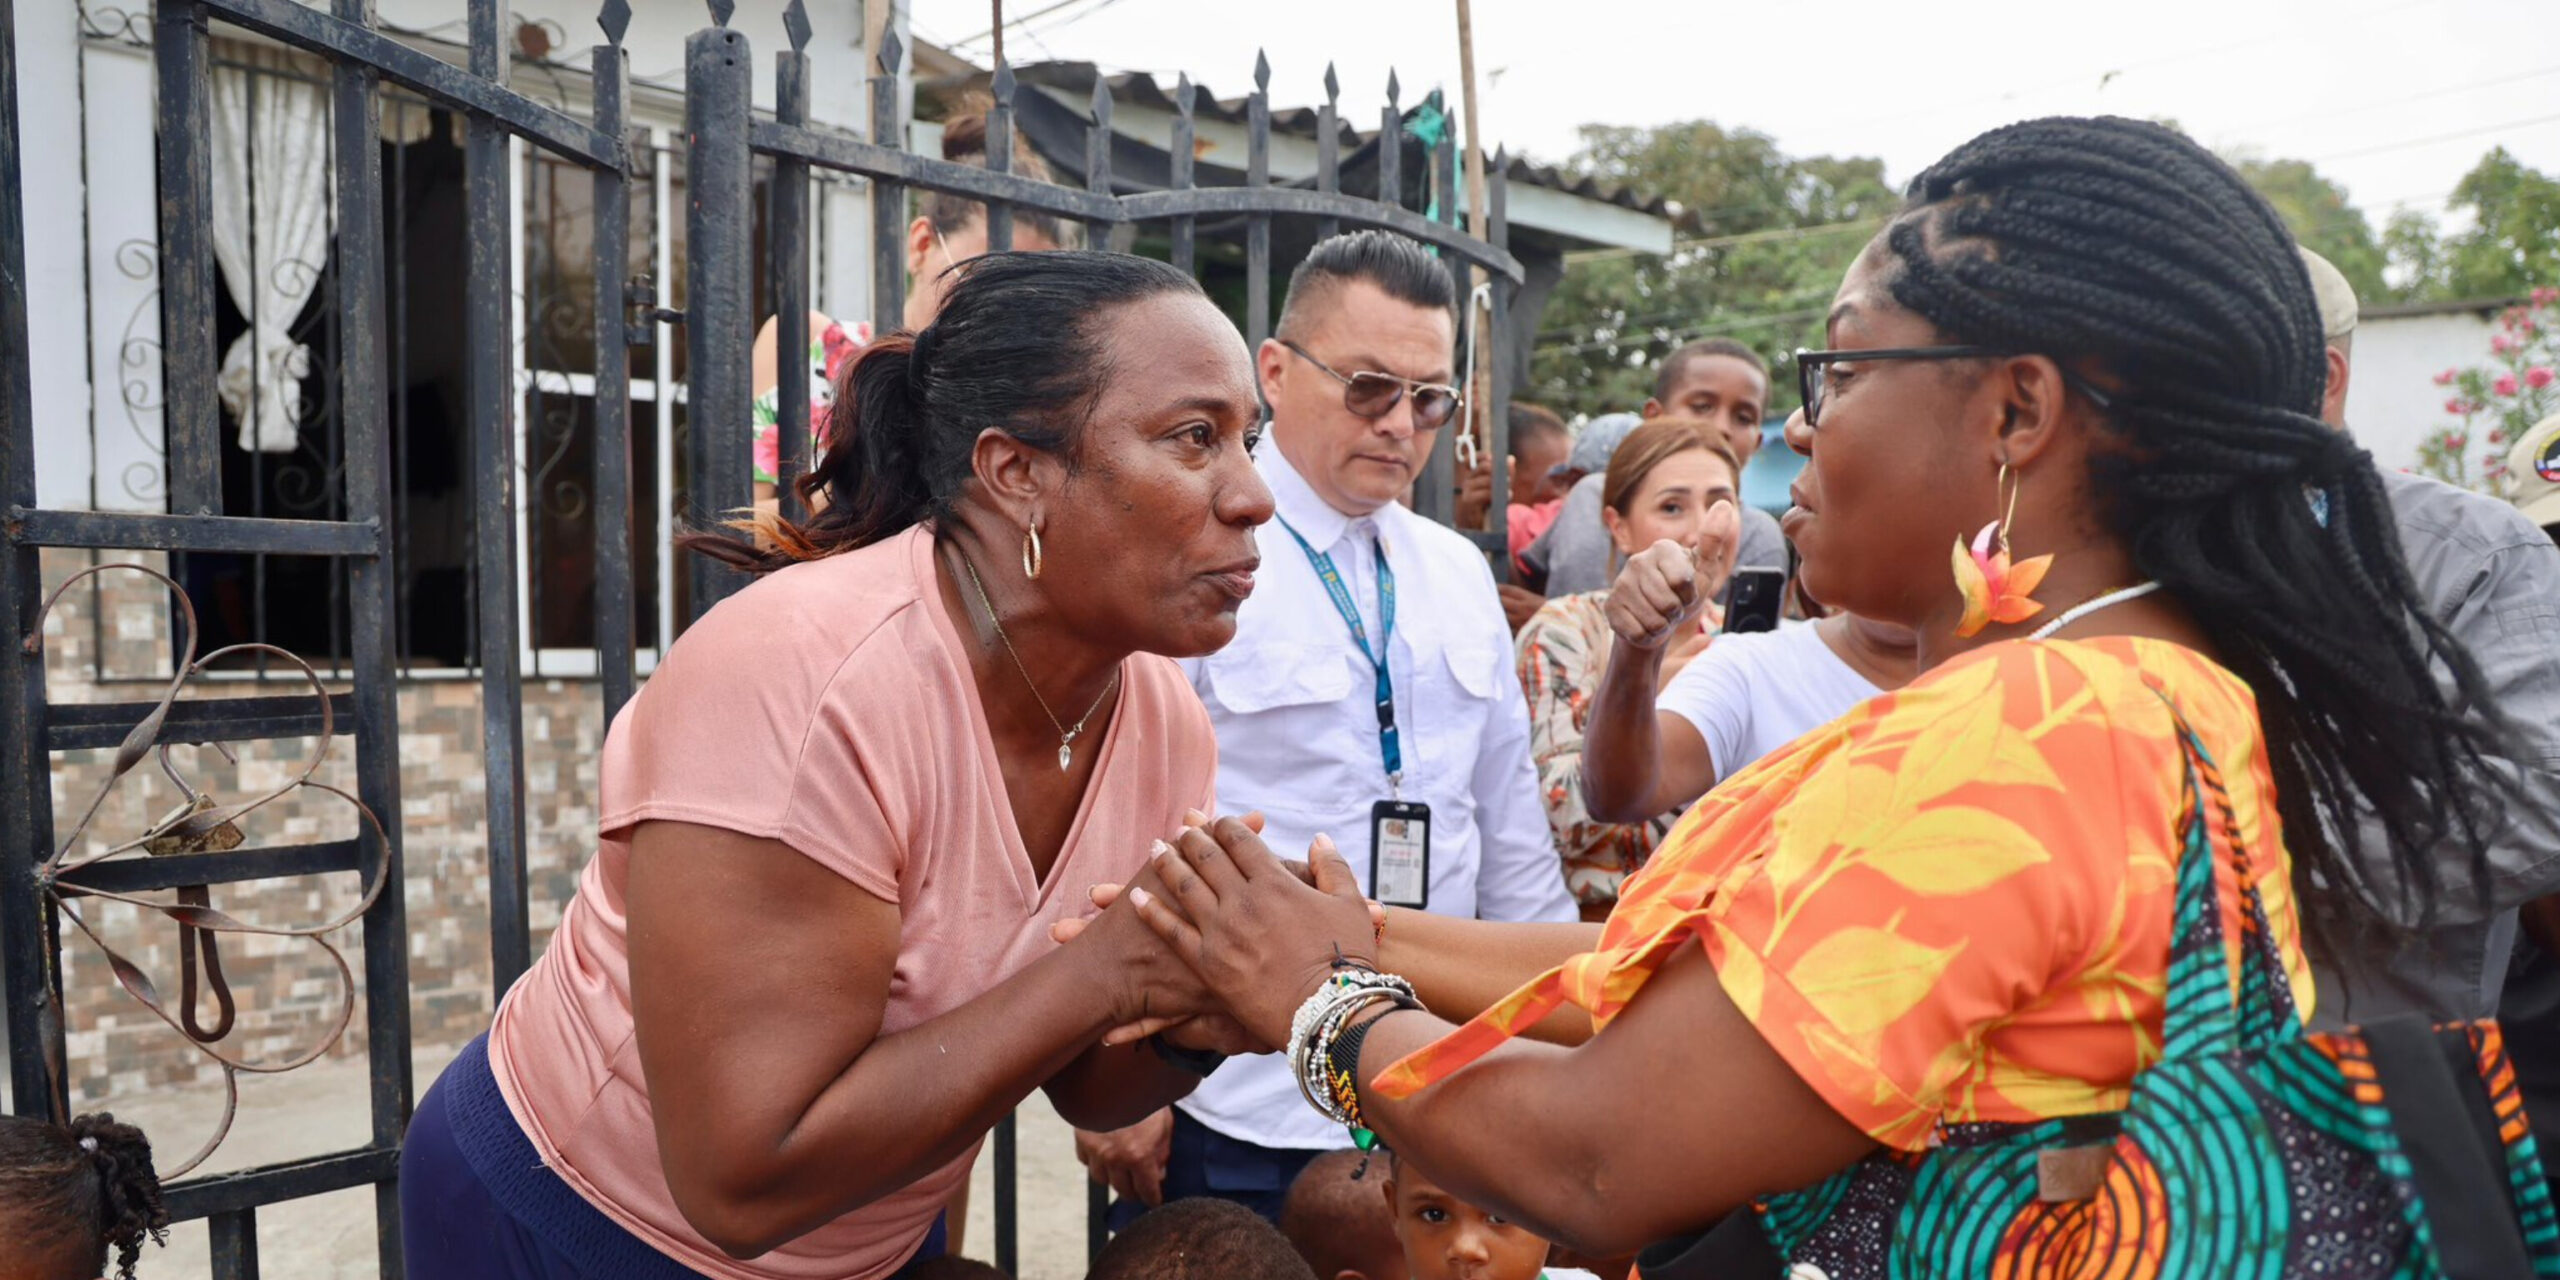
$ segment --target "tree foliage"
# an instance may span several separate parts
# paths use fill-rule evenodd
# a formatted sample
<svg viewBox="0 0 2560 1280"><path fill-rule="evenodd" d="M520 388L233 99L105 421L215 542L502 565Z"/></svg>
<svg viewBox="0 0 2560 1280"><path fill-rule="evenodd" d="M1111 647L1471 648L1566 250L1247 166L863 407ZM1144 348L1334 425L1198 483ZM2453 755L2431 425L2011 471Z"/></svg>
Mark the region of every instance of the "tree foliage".
<svg viewBox="0 0 2560 1280"><path fill-rule="evenodd" d="M1548 306L1532 368L1532 398L1571 415L1634 410L1650 395L1654 361L1687 340L1725 335L1750 344L1782 371L1788 349L1817 343L1822 313L1845 268L1898 198L1875 158L1787 157L1766 134L1692 120L1656 128L1585 126L1567 171L1676 199L1694 220L1671 255L1600 254L1572 263ZM1789 381L1780 376L1772 398L1784 400Z"/></svg>
<svg viewBox="0 0 2560 1280"><path fill-rule="evenodd" d="M2232 158L2233 168L2276 208L2299 243L2322 255L2345 276L2361 300L2384 300L2393 296L2384 273L2389 260L2383 241L2363 212L2351 203L2347 191L2318 172L2310 162L2291 159L2270 160L2244 156Z"/></svg>
<svg viewBox="0 0 2560 1280"><path fill-rule="evenodd" d="M1784 355L1795 346L1821 346L1822 315L1849 263L1901 200L1878 159L1788 156L1768 134L1701 120L1650 128L1586 125L1565 171L1675 199L1691 216L1671 254L1651 255L1601 251L1571 261L1544 314L1528 397L1572 415L1633 410L1648 398L1656 360L1694 337L1728 336L1749 344L1772 361L1772 412L1792 405ZM2233 166L2279 211L2299 239L2338 266L2366 303L2521 297L2533 288L2560 284L2560 182L2495 148L2461 181L2451 205L2470 214L2470 229L2446 237L2422 214L2403 210L2378 230L2342 187L2300 159L2234 156Z"/></svg>
<svg viewBox="0 0 2560 1280"><path fill-rule="evenodd" d="M2506 299L2523 296L2537 288L2560 284L2560 179L2524 165L2502 147L2493 149L2456 185L2450 207L2471 213L2471 228L2440 239L2432 220L2413 212L2396 216L2384 236L2395 266L2405 278L2399 294L2411 301Z"/></svg>

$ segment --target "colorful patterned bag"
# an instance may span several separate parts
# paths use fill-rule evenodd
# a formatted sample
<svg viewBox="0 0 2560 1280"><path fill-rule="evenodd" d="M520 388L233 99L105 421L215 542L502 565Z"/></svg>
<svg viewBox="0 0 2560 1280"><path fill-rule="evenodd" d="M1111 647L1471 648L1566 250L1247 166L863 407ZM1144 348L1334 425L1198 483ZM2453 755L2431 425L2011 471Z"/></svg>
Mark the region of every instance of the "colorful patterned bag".
<svg viewBox="0 0 2560 1280"><path fill-rule="evenodd" d="M2182 721L2188 795L2160 1061L2137 1077L2124 1111L2025 1124L1945 1124L1927 1152L1879 1154L1809 1189L1770 1198L1703 1236L1659 1244L1641 1259L1644 1280L1779 1274L1804 1280L1967 1278L2329 1277L2476 1280L2560 1276L2560 1228L2496 1024L2485 1022L2431 1028L2411 1018L2327 1035L2303 1031L2218 771ZM2212 868L2218 855L2237 866L2245 910L2235 1002Z"/></svg>

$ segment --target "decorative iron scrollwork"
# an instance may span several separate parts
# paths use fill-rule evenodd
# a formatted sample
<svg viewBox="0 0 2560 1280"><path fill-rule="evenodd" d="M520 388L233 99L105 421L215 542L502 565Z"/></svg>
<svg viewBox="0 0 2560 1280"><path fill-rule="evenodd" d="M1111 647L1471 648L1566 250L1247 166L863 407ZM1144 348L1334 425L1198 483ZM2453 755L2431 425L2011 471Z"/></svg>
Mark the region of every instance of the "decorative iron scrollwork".
<svg viewBox="0 0 2560 1280"><path fill-rule="evenodd" d="M388 881L388 838L376 815L357 796L315 778L336 736L329 693L317 672L296 654L258 642L226 646L197 658L197 619L190 596L172 577L141 564L118 563L92 567L70 576L47 598L22 643L29 654L41 653L44 619L63 595L84 580L117 570L141 573L169 588L186 638L168 688L119 745L107 777L72 830L37 870L36 883L44 901L97 947L125 992L223 1072L226 1101L220 1123L199 1151L161 1174L173 1179L199 1166L225 1139L237 1114L239 1073L278 1074L313 1063L341 1041L354 1013L358 989L347 958L328 936L369 912ZM334 796L355 811L369 835L370 861L359 869L364 887L354 905L326 922L299 926L256 924L214 908L206 886L181 887L168 902L84 885L75 878L84 869L122 854L180 855L235 847L245 839L240 823L275 801L302 789ZM259 651L299 669L321 706L316 743L299 771L282 784L250 798L224 803L198 790L177 773L161 735L187 682L227 656ZM330 958L337 970L340 999L325 1035L296 1055L277 1061L250 1060L217 1047L232 1031L232 1008L219 969L217 939L226 934L305 939ZM112 901L164 916L177 925L184 969L181 1008L173 1015L149 975L103 939L74 904L88 898ZM186 801L138 835L92 855L72 856L116 789L138 764L156 753ZM48 1003L43 1016L55 1105L66 1095L59 1009ZM201 955L219 1012L214 1026L200 1026L196 1017L196 959ZM60 988L59 955L48 948L47 992Z"/></svg>

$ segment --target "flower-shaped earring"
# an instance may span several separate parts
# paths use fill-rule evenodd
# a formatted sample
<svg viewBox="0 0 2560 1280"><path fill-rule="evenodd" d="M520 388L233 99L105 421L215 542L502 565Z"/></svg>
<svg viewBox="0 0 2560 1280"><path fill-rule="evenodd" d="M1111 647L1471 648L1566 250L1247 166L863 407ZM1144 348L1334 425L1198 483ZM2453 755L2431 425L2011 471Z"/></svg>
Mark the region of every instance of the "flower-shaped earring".
<svg viewBox="0 0 2560 1280"><path fill-rule="evenodd" d="M2005 462L2000 465L1999 486L2005 494L2002 515L1979 530L1969 548L1961 538L1955 541L1952 554L1953 573L1965 607L1954 634L1969 639L1991 623L2014 624L2036 616L2044 607L2031 597L2051 566L2053 556L2049 554L2012 565L2008 535L2018 489Z"/></svg>

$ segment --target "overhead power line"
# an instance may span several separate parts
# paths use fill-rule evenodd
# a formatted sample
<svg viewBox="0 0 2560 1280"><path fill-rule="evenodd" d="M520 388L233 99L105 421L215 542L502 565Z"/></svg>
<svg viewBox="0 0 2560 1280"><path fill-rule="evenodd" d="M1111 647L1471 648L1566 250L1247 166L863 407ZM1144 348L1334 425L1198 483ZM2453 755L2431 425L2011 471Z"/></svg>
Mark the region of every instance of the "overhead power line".
<svg viewBox="0 0 2560 1280"><path fill-rule="evenodd" d="M2313 163L2360 157L2475 137L2484 134L2551 123L2560 121L2560 113L2462 130L2426 137L2333 153L2311 159Z"/></svg>
<svg viewBox="0 0 2560 1280"><path fill-rule="evenodd" d="M1094 0L1055 0L1055 2L1005 21L1001 28L993 27L967 37L955 43L954 48L976 44L988 41L1000 30L1010 31L1020 28L1033 21L1054 13L1082 4L1094 3ZM1106 6L1111 0L1100 0Z"/></svg>
<svg viewBox="0 0 2560 1280"><path fill-rule="evenodd" d="M2247 132L2315 121L2324 121L2340 116L2393 107L2507 85L2560 74L2560 63L2489 80L2473 80L2400 96L2359 102L2283 118L2242 125L2228 132Z"/></svg>
<svg viewBox="0 0 2560 1280"><path fill-rule="evenodd" d="M1900 120L1924 119L1955 111L2054 90L2107 82L2138 71L2144 71L2274 43L2297 43L2305 37L2299 24L2286 24L2267 32L2223 42L2180 49L2153 57L2110 67L2100 66L2031 85L1895 113ZM2328 20L2333 28L2436 3L2438 0L2395 0ZM1869 117L1841 117L1827 123L1827 127L1869 123Z"/></svg>

